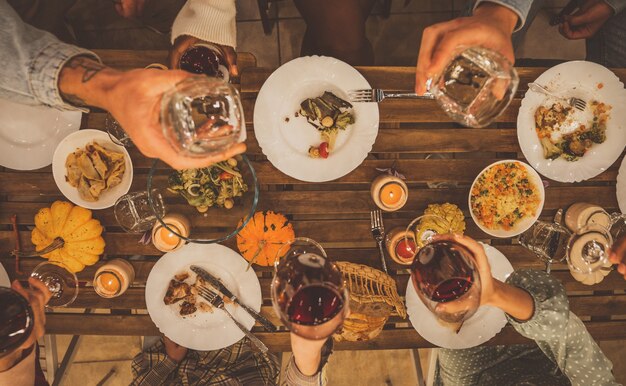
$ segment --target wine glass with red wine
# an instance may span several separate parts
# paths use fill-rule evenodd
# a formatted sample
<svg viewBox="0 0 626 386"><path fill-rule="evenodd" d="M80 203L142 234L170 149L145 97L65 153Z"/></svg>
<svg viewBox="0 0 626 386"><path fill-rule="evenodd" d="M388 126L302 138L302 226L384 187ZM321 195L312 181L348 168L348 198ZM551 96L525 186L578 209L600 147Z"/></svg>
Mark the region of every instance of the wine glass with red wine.
<svg viewBox="0 0 626 386"><path fill-rule="evenodd" d="M424 304L442 321L449 323L460 323L472 316L480 306L480 279L474 264L473 254L464 246L453 240L436 240L433 236L451 234L451 228L449 222L441 217L433 215L424 215L413 220L407 228L407 234L412 234L419 243L410 269L412 283L418 295Z"/></svg>
<svg viewBox="0 0 626 386"><path fill-rule="evenodd" d="M296 238L291 242L284 245L280 248L277 255L284 257L275 263L275 274L272 284L271 290L274 309L289 330L305 339L320 340L329 337L341 326L348 312L349 297L341 273L336 265L329 260L323 248L316 241L306 238Z"/></svg>
<svg viewBox="0 0 626 386"><path fill-rule="evenodd" d="M50 291L52 295L47 305L49 307L65 307L72 303L76 298L78 294L78 280L75 274L69 270L67 266L59 262L43 262L36 266L31 275L44 283Z"/></svg>
<svg viewBox="0 0 626 386"><path fill-rule="evenodd" d="M12 289L5 287L0 287L0 357L13 351L21 346L31 335L34 325L34 317L33 311L28 302L24 297Z"/></svg>
<svg viewBox="0 0 626 386"><path fill-rule="evenodd" d="M205 75L222 79L228 83L229 77L228 65L223 51L218 45L203 43L191 46L182 54L178 64L179 68L188 72Z"/></svg>

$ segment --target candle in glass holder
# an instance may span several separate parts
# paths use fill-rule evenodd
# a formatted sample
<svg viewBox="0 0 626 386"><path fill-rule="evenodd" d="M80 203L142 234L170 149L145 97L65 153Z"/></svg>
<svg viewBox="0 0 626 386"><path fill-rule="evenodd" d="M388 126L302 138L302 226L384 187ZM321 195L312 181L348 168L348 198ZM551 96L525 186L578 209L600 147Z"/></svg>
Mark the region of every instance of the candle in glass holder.
<svg viewBox="0 0 626 386"><path fill-rule="evenodd" d="M408 197L408 188L402 179L388 174L382 174L373 181L371 187L371 195L373 200L380 209L387 211L396 211L404 206Z"/></svg>
<svg viewBox="0 0 626 386"><path fill-rule="evenodd" d="M190 230L190 225L187 218L178 214L168 214L161 219L168 226L166 227L160 222L155 223L152 232L152 242L157 249L163 252L168 252L176 250L182 247L185 243L185 240L179 236L183 236L185 238L189 236Z"/></svg>
<svg viewBox="0 0 626 386"><path fill-rule="evenodd" d="M414 257L417 250L417 246L412 235L407 235L406 229L401 227L392 229L388 234L386 241L387 250L390 257L399 264L404 265L411 265Z"/></svg>
<svg viewBox="0 0 626 386"><path fill-rule="evenodd" d="M135 276L134 268L128 261L119 258L109 261L97 270L94 278L93 285L95 292L99 295L106 298L111 298L119 296L125 292L133 281Z"/></svg>

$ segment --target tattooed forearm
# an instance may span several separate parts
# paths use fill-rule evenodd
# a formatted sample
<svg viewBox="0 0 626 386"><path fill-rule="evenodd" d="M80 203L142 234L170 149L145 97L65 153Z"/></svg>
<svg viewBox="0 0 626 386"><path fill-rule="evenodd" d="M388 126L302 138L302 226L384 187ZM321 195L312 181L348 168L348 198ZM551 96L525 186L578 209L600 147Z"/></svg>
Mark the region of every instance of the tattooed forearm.
<svg viewBox="0 0 626 386"><path fill-rule="evenodd" d="M100 63L88 58L79 56L72 59L68 62L66 66L73 69L80 69L84 70L82 77L82 83L85 83L92 79L93 77L106 67Z"/></svg>

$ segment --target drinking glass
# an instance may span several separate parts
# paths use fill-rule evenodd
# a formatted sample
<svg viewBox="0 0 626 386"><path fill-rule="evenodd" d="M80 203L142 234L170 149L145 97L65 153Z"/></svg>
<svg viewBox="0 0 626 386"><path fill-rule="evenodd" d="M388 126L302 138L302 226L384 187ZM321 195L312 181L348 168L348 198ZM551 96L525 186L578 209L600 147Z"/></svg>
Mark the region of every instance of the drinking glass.
<svg viewBox="0 0 626 386"><path fill-rule="evenodd" d="M588 274L600 270L610 264L608 260L609 256L609 250L613 242L610 231L606 228L597 224L589 224L577 230L571 237L567 245L566 255L568 264L571 270L584 274Z"/></svg>
<svg viewBox="0 0 626 386"><path fill-rule="evenodd" d="M123 147L130 148L134 146L133 142L125 131L121 126L117 120L108 112L105 118L105 128L112 142L118 145Z"/></svg>
<svg viewBox="0 0 626 386"><path fill-rule="evenodd" d="M547 273L551 272L551 264L554 262L562 262L566 257L566 249L568 241L571 236L571 232L565 227L556 223L550 223L538 220L535 224L521 235L519 239L520 244L534 253L539 259L545 263Z"/></svg>
<svg viewBox="0 0 626 386"><path fill-rule="evenodd" d="M34 325L34 316L33 311L28 302L24 297L12 289L5 287L0 287L0 357L15 350L23 344L31 335Z"/></svg>
<svg viewBox="0 0 626 386"><path fill-rule="evenodd" d="M118 223L126 232L133 233L142 233L151 229L158 218L163 218L165 211L162 195L154 188L152 194L153 205L151 207L148 197L148 191L131 192L120 197L116 202L114 208L114 214Z"/></svg>
<svg viewBox="0 0 626 386"><path fill-rule="evenodd" d="M36 278L45 284L51 293L52 297L46 306L53 307L65 307L72 303L76 298L78 294L78 281L76 275L68 270L67 266L59 262L43 262L36 266L30 276Z"/></svg>
<svg viewBox="0 0 626 386"><path fill-rule="evenodd" d="M171 89L164 93L161 103L161 125L165 138L177 152L190 157L204 157L219 153L245 140L246 135L243 111L238 91L231 85L220 79L203 76L195 76L183 80Z"/></svg>
<svg viewBox="0 0 626 386"><path fill-rule="evenodd" d="M434 236L438 235L451 234L451 225L447 220L440 216L430 214L426 214L415 218L409 224L406 229L405 236L406 242L410 244L409 235L413 236L412 238L417 245L417 247L414 251L414 255L426 244L431 241Z"/></svg>
<svg viewBox="0 0 626 386"><path fill-rule="evenodd" d="M294 333L304 338L314 340L326 339L341 327L349 309L349 295L341 274L337 266L329 260L323 248L316 241L306 238L295 238L292 242L284 244L278 251L275 266L275 273L272 283L271 290L274 309L288 329ZM286 252L285 256L278 260Z"/></svg>
<svg viewBox="0 0 626 386"><path fill-rule="evenodd" d="M429 90L446 113L455 120L467 126L479 128L487 125L496 119L506 108L513 98L519 82L518 76L513 66L505 57L498 53L481 47L465 47L457 50L443 71L430 84Z"/></svg>
<svg viewBox="0 0 626 386"><path fill-rule="evenodd" d="M228 83L229 77L228 65L223 51L218 45L203 43L190 46L181 56L178 65L180 69L197 74L201 74L222 79Z"/></svg>

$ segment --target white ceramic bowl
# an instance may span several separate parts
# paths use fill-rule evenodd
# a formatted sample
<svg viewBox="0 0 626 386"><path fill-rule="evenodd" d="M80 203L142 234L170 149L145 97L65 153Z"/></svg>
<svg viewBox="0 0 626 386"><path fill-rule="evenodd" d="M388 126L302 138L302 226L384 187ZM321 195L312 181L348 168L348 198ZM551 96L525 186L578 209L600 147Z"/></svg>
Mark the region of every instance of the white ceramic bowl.
<svg viewBox="0 0 626 386"><path fill-rule="evenodd" d="M113 206L119 197L125 194L129 191L133 177L133 168L131 159L126 149L112 142L107 133L99 130L86 129L75 132L67 136L61 141L54 152L52 166L53 175L56 185L66 198L75 204L88 209L105 209ZM77 189L69 184L66 180L66 173L65 162L68 155L78 149L83 149L88 144L94 141L107 149L123 153L125 158L126 167L121 183L114 187L102 193L98 200L94 202L87 201L81 198Z"/></svg>
<svg viewBox="0 0 626 386"><path fill-rule="evenodd" d="M480 172L472 183L468 196L468 206L472 219L482 231L494 237L503 238L513 237L522 233L528 229L536 222L540 215L544 205L545 199L545 190L541 179L538 173L529 165L523 162L516 160L503 160L492 163ZM473 188L480 176L495 165L512 162L513 162L521 166L525 167L530 178L530 182L534 183L538 190L539 191L540 201L535 214L533 217L527 217L522 219L513 227L509 230L499 229L488 229L473 215L471 200Z"/></svg>

